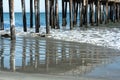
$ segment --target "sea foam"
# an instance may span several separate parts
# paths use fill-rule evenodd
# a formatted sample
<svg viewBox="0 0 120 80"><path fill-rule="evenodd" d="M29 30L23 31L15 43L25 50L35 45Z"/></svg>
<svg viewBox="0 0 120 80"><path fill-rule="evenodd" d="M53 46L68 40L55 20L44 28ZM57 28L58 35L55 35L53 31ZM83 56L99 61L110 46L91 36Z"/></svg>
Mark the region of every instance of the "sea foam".
<svg viewBox="0 0 120 80"><path fill-rule="evenodd" d="M73 30L62 30L56 29L58 30L52 29L51 29L50 33L51 34L46 37L51 38L59 40L69 41L83 43L87 43L95 45L102 46L114 49L116 49L120 50L120 29L118 28L106 28L108 27L100 28L99 27L97 28L81 29L80 28ZM27 32L23 32L23 29L21 27L17 27L16 30L16 35L19 36L35 37L36 36L39 34L42 34L46 32L46 31L45 27L41 27L40 29L40 33L35 34L37 33L35 33L35 29L28 28L28 31ZM4 30L0 31L0 35L3 34L8 34L10 33L9 29L5 29L7 30L2 31Z"/></svg>

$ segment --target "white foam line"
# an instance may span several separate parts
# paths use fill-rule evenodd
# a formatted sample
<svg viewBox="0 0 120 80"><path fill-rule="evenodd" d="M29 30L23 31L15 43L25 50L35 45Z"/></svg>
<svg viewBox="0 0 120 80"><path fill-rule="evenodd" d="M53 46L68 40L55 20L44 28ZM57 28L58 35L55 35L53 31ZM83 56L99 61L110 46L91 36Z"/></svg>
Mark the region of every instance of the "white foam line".
<svg viewBox="0 0 120 80"><path fill-rule="evenodd" d="M46 37L60 40L70 41L84 43L94 44L95 45L107 47L120 50L120 29L118 28L89 28L91 29L84 30L80 29L72 30L55 30L53 29L49 32L52 33L48 36ZM29 36L33 37L38 36L35 33L35 29L28 29L28 32L23 32L23 29L21 27L17 27L16 30L16 35L19 36ZM9 29L4 30L6 31L0 31L0 34L4 34L8 33L8 34L10 33ZM40 28L40 32L39 34L45 33L45 31L46 31L44 27L42 27Z"/></svg>

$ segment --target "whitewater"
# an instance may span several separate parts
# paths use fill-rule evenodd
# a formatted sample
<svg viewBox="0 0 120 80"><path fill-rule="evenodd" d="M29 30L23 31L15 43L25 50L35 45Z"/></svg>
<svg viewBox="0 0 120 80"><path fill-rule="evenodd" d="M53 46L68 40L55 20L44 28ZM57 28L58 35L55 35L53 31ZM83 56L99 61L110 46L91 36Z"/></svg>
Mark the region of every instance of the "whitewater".
<svg viewBox="0 0 120 80"><path fill-rule="evenodd" d="M45 37L59 40L61 40L75 42L83 43L87 43L99 46L101 46L114 49L119 50L120 50L120 28L116 28L100 27L92 27L94 28L90 27L92 28L77 28L72 30L64 29L66 30L62 29L51 29L50 34ZM39 34L45 34L46 29L44 28L46 27L41 27L40 29L40 33L35 34L37 33L33 32L35 31L33 27L33 29L30 29L29 27L28 32L23 32L23 29L21 27L17 27L16 30L16 36L20 36L33 37L39 36ZM10 34L10 33L9 29L4 30L0 31L0 35L6 34Z"/></svg>

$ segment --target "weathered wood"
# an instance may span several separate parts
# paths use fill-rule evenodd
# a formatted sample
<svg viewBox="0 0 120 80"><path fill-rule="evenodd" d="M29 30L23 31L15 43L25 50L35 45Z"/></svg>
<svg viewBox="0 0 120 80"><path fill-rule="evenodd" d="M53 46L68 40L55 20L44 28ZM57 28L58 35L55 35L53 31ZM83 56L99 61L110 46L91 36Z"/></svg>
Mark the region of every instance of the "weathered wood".
<svg viewBox="0 0 120 80"><path fill-rule="evenodd" d="M97 5L95 3L95 22L97 25L97 15L98 17L97 12Z"/></svg>
<svg viewBox="0 0 120 80"><path fill-rule="evenodd" d="M49 0L45 0L45 9L46 21L46 33L49 34L50 32L49 19Z"/></svg>
<svg viewBox="0 0 120 80"><path fill-rule="evenodd" d="M85 9L86 18L85 23L86 21L86 28L88 25L88 19L89 21L88 16L88 0L86 0L86 4Z"/></svg>
<svg viewBox="0 0 120 80"><path fill-rule="evenodd" d="M98 0L97 3L97 21L96 25L98 26L100 22L100 0Z"/></svg>
<svg viewBox="0 0 120 80"><path fill-rule="evenodd" d="M82 2L79 6L80 10L80 25L82 28L83 22L83 5Z"/></svg>
<svg viewBox="0 0 120 80"><path fill-rule="evenodd" d="M67 2L66 2L63 0L62 1L62 26L66 26L67 23L66 19L67 15L66 17L67 13Z"/></svg>
<svg viewBox="0 0 120 80"><path fill-rule="evenodd" d="M3 0L0 0L0 30L4 30L4 24L3 11Z"/></svg>
<svg viewBox="0 0 120 80"><path fill-rule="evenodd" d="M94 25L94 2L92 2L91 5L91 25Z"/></svg>
<svg viewBox="0 0 120 80"><path fill-rule="evenodd" d="M27 32L27 28L26 15L26 11L25 4L25 0L21 0L22 9L23 21L23 28L24 32Z"/></svg>
<svg viewBox="0 0 120 80"><path fill-rule="evenodd" d="M10 20L10 28L11 40L15 40L16 38L15 32L15 28L14 15L14 0L9 0L9 8Z"/></svg>
<svg viewBox="0 0 120 80"><path fill-rule="evenodd" d="M115 4L117 5L117 12L116 13L117 17L115 18L117 18L117 22L119 22L120 18L119 15L120 17L119 13L120 14L119 4Z"/></svg>
<svg viewBox="0 0 120 80"><path fill-rule="evenodd" d="M34 0L35 13L35 32L38 33L39 33L40 23L40 12L39 9L40 11L39 5L40 7L40 2L39 1L41 0Z"/></svg>
<svg viewBox="0 0 120 80"><path fill-rule="evenodd" d="M106 1L106 17L105 24L109 23L108 22L108 1Z"/></svg>
<svg viewBox="0 0 120 80"><path fill-rule="evenodd" d="M113 8L111 4L110 7L110 20L113 21Z"/></svg>
<svg viewBox="0 0 120 80"><path fill-rule="evenodd" d="M105 20L105 16L106 12L104 15L105 9L105 5L103 5L103 22L105 22L106 18Z"/></svg>
<svg viewBox="0 0 120 80"><path fill-rule="evenodd" d="M116 20L116 5L117 4L113 3L113 21L115 24Z"/></svg>
<svg viewBox="0 0 120 80"><path fill-rule="evenodd" d="M100 24L104 23L103 22L103 11L102 6L103 8L102 3L100 3Z"/></svg>
<svg viewBox="0 0 120 80"><path fill-rule="evenodd" d="M75 3L74 1L74 16L73 25L75 26L77 23L77 19L78 7L78 3Z"/></svg>
<svg viewBox="0 0 120 80"><path fill-rule="evenodd" d="M87 16L88 8L88 2L89 1L85 0L83 2L82 10L83 14L83 23L86 27L88 25L87 21L88 22L87 18L88 14Z"/></svg>
<svg viewBox="0 0 120 80"><path fill-rule="evenodd" d="M55 24L54 17L55 13L54 8L54 0L50 0L49 4L50 6L50 10L49 8L50 12L50 19L49 17L50 21L50 24L51 28L55 28Z"/></svg>
<svg viewBox="0 0 120 80"><path fill-rule="evenodd" d="M58 0L56 0L55 7L55 13L56 21L55 19L56 23L56 29L60 29L59 22L59 18L58 5Z"/></svg>
<svg viewBox="0 0 120 80"><path fill-rule="evenodd" d="M33 28L33 0L30 0L30 28Z"/></svg>
<svg viewBox="0 0 120 80"><path fill-rule="evenodd" d="M72 7L73 1L71 0L69 1L69 5L70 17L70 30L74 29L73 28L73 12L72 8L73 6Z"/></svg>

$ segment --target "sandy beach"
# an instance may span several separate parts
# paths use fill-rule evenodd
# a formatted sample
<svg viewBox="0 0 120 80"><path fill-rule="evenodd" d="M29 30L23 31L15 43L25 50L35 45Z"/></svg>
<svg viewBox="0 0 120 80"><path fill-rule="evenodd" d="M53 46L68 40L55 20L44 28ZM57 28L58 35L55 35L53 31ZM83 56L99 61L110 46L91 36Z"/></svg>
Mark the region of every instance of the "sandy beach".
<svg viewBox="0 0 120 80"><path fill-rule="evenodd" d="M120 62L117 61L117 62L104 66L98 67L98 68L94 70L90 73L88 75L82 76L70 76L58 75L54 75L40 74L32 74L26 73L28 74L24 73L12 72L6 72L0 71L0 80L119 80L120 78L120 69L119 65L120 67ZM116 68L115 66L116 64Z"/></svg>

